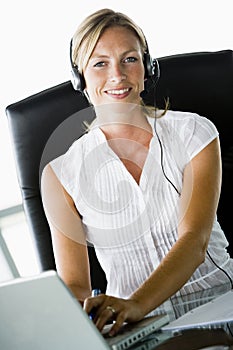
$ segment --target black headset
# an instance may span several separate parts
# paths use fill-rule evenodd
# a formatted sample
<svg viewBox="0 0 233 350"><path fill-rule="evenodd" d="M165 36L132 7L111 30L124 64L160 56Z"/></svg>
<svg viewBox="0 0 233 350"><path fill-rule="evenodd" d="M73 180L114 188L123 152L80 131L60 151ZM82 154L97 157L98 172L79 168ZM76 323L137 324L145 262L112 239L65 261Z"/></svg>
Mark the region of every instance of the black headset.
<svg viewBox="0 0 233 350"><path fill-rule="evenodd" d="M143 58L145 73L145 92L156 84L159 78L160 74L159 64L157 60L158 59L152 59L152 58L149 53L148 45L147 44L147 49L145 53L144 54L144 60ZM71 80L73 87L76 91L83 92L85 88L85 81L83 76L79 71L78 66L73 62L72 55L72 40L71 38L70 45L70 52L71 74Z"/></svg>

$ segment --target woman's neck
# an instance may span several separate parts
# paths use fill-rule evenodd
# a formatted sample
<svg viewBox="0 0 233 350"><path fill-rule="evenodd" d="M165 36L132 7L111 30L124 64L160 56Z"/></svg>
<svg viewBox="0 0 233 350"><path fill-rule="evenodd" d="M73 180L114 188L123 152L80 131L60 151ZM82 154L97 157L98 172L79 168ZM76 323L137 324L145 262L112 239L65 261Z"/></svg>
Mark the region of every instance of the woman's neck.
<svg viewBox="0 0 233 350"><path fill-rule="evenodd" d="M150 125L145 114L145 112L142 106L128 103L113 103L115 104L96 106L95 108L96 116L96 120L94 124L95 127L99 127L105 134L107 139L118 138L123 138L136 139L143 134L148 132L152 134L152 130Z"/></svg>
<svg viewBox="0 0 233 350"><path fill-rule="evenodd" d="M135 124L123 123L113 123L109 125L104 125L100 126L100 128L103 132L104 133L107 140L119 139L123 139L134 140L144 145L148 143L148 139L150 140L152 136L152 129L150 125L147 120L146 121L139 123Z"/></svg>

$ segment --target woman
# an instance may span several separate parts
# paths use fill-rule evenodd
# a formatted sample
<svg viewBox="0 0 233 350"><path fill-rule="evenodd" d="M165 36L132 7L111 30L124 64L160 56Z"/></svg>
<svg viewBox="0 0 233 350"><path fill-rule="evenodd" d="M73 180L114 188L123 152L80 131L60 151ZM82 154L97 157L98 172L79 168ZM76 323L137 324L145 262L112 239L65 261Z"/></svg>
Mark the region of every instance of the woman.
<svg viewBox="0 0 233 350"><path fill-rule="evenodd" d="M192 113L155 110L153 116L150 108L144 106L141 96L148 78L147 68L148 47L141 29L127 16L104 8L87 17L79 26L72 40L72 62L80 75L81 87L95 112L96 118L85 135L72 144L68 152L45 167L42 179L42 194L45 211L50 225L57 268L58 272L88 313L95 307L96 311L95 322L100 331L110 318L115 320L110 335L116 334L123 322L133 322L163 310L163 303L176 293L186 294L226 283L232 277L233 263L226 250L227 241L216 219L216 214L221 184L221 163L218 131L208 119ZM91 287L87 247L87 242L93 243L98 258L106 274L108 284L106 293L91 298ZM215 264L225 270L220 270Z"/></svg>

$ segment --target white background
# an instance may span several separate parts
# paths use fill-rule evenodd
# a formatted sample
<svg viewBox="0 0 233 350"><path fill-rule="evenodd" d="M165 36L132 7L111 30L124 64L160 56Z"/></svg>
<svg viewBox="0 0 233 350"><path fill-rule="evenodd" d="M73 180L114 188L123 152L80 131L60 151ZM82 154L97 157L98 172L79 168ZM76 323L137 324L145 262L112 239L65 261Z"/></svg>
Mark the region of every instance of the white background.
<svg viewBox="0 0 233 350"><path fill-rule="evenodd" d="M69 55L69 42L78 24L85 16L98 9L106 7L126 13L140 25L147 39L152 57L158 57L187 52L212 51L227 49L233 49L233 39L232 0L171 0L131 1L120 0L116 1L108 0L97 1L93 0L42 0L38 1L30 0L7 0L0 3L0 43L1 47L0 76L0 160L1 167L0 176L0 209L9 207L21 203L21 199L16 176L15 166L5 111L6 106L33 94L57 84L70 79Z"/></svg>

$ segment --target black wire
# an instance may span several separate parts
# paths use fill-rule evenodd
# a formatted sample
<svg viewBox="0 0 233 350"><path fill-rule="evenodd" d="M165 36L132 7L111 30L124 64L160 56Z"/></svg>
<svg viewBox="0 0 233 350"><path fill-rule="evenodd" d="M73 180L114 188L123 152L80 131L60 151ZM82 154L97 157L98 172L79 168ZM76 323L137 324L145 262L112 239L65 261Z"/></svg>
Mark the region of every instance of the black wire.
<svg viewBox="0 0 233 350"><path fill-rule="evenodd" d="M233 333L229 324L230 323L227 323L227 328L229 333L233 338Z"/></svg>
<svg viewBox="0 0 233 350"><path fill-rule="evenodd" d="M161 140L157 132L156 125L156 114L155 116L154 125L154 129L158 140L159 142L160 148L160 152L161 156L160 159L161 167L163 174L166 179L173 187L179 196L180 194L180 193L177 188L173 183L168 177L165 172L163 162L163 148Z"/></svg>
<svg viewBox="0 0 233 350"><path fill-rule="evenodd" d="M233 288L233 281L229 274L222 268L217 264L211 256L208 250L207 249L207 254L210 259L215 266L225 274L228 278L230 282L231 286L232 290Z"/></svg>

